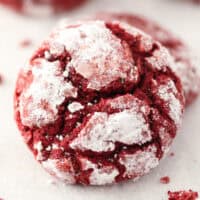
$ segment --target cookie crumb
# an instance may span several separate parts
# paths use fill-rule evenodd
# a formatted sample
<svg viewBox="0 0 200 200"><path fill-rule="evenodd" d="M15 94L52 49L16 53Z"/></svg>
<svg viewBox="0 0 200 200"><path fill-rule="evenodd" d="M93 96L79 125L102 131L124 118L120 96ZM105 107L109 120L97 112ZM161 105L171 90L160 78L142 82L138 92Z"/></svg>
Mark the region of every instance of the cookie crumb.
<svg viewBox="0 0 200 200"><path fill-rule="evenodd" d="M175 155L174 151L173 153L172 151L169 155L170 157L174 157Z"/></svg>
<svg viewBox="0 0 200 200"><path fill-rule="evenodd" d="M3 82L3 77L1 73L0 76L0 86ZM0 198L0 200L1 200L1 199Z"/></svg>
<svg viewBox="0 0 200 200"><path fill-rule="evenodd" d="M23 39L20 43L20 47L22 48L26 48L31 46L33 44L31 40L29 39Z"/></svg>
<svg viewBox="0 0 200 200"><path fill-rule="evenodd" d="M169 199L167 200L197 200L198 196L199 196L198 193L191 190L187 191L178 191L174 192L168 191L168 195Z"/></svg>
<svg viewBox="0 0 200 200"><path fill-rule="evenodd" d="M169 184L170 182L170 177L166 176L165 177L161 177L160 179L160 183L165 184Z"/></svg>

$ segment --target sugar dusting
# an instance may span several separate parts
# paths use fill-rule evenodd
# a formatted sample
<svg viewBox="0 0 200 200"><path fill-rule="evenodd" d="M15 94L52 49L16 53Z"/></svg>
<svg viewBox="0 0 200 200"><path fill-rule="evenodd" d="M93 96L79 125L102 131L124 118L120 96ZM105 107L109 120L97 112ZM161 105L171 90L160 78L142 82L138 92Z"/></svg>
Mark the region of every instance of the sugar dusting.
<svg viewBox="0 0 200 200"><path fill-rule="evenodd" d="M169 176L165 176L160 178L160 183L165 184L169 184L170 182L170 177Z"/></svg>
<svg viewBox="0 0 200 200"><path fill-rule="evenodd" d="M155 168L159 164L159 160L156 156L156 152L157 150L155 146L150 146L144 151L142 151L140 150L132 154L127 152L128 153L121 154L119 161L120 163L126 167L126 171L124 175L124 176L129 177L138 177L148 173L151 169Z"/></svg>
<svg viewBox="0 0 200 200"><path fill-rule="evenodd" d="M114 36L110 30L106 28L105 23L101 21L88 21L81 24L81 23L76 26L66 26L66 23L59 29L52 34L52 39L54 43L58 43L58 45L64 45L66 49L70 54L72 58L70 62L68 63L68 67L73 67L76 71L78 73L88 80L88 88L96 90L100 90L101 88L106 86L113 81L122 78L131 81L137 82L139 74L138 70L134 63L130 50L127 44Z"/></svg>
<svg viewBox="0 0 200 200"><path fill-rule="evenodd" d="M32 68L32 73L34 78L32 83L30 85L22 94L20 98L19 106L21 118L23 124L29 126L36 126L40 127L47 124L54 122L56 120L58 111L58 106L62 104L66 97L77 97L77 89L73 87L71 83L64 81L64 77L61 72L59 66L59 61L53 62L49 62L43 59L39 59L33 64Z"/></svg>
<svg viewBox="0 0 200 200"><path fill-rule="evenodd" d="M75 179L72 172L68 171L61 170L58 166L59 166L59 163L62 164L62 160L55 160L49 159L46 161L44 161L41 163L44 168L52 175L64 182L66 183L73 184L75 183ZM70 165L70 163L66 163L66 165ZM65 160L64 162L66 162ZM68 167L69 169L69 166Z"/></svg>
<svg viewBox="0 0 200 200"><path fill-rule="evenodd" d="M170 149L170 147L172 143L173 139L170 134L168 130L166 129L167 128L161 127L159 131L159 133L160 139L162 143L162 147L161 148L163 153L163 157L164 157L166 156ZM165 123L164 121L163 123Z"/></svg>
<svg viewBox="0 0 200 200"><path fill-rule="evenodd" d="M72 103L68 105L68 109L71 113L75 113L74 112L82 110L84 107L81 103L77 102L72 102Z"/></svg>
<svg viewBox="0 0 200 200"><path fill-rule="evenodd" d="M141 112L138 112L139 109L137 104L135 102L135 107L130 108L132 109L127 109L121 112L112 114L110 115L106 113L102 112L95 112L86 125L81 131L79 135L69 144L73 149L90 150L99 152L104 151L111 151L115 149L115 143L118 142L123 143L129 145L134 144L138 144L140 145L152 139L151 134L150 128L143 115Z"/></svg>
<svg viewBox="0 0 200 200"><path fill-rule="evenodd" d="M140 112L145 115L148 115L150 113L150 109L149 105L148 105L143 101L142 101L134 96L135 95L127 94L126 95L120 96L109 101L108 102L108 103L112 108L122 110L134 108L136 110L134 111Z"/></svg>
<svg viewBox="0 0 200 200"><path fill-rule="evenodd" d="M101 168L98 167L97 164L93 163L86 159L82 158L80 159L83 169L83 170L87 170L92 169L92 173L91 173L89 178L90 182L90 184L95 185L103 185L110 184L115 182L115 178L119 173L119 172L115 167L111 166L105 166Z"/></svg>
<svg viewBox="0 0 200 200"><path fill-rule="evenodd" d="M159 45L159 50L155 50L153 53L153 56L146 58L146 60L152 67L153 68L160 70L163 70L164 71L166 67L170 67L174 72L174 70L176 67L176 65L175 65L173 57L172 57L167 49L158 44L156 45Z"/></svg>
<svg viewBox="0 0 200 200"><path fill-rule="evenodd" d="M178 92L173 81L171 80L170 79L167 83L167 84L159 86L158 94L160 98L164 100L167 104L169 107L169 114L172 119L173 119L177 126L179 126L181 121L182 115L182 106L179 100L176 96Z"/></svg>
<svg viewBox="0 0 200 200"><path fill-rule="evenodd" d="M151 50L153 47L153 41L151 37L142 31L133 26L131 26L128 24L121 21L119 22L120 21L115 21L114 24L119 24L121 28L123 28L126 32L130 34L136 38L139 36L140 37L140 41L139 41L140 43L139 50L143 52L147 52Z"/></svg>
<svg viewBox="0 0 200 200"><path fill-rule="evenodd" d="M176 62L176 67L174 71L181 80L182 84L186 97L186 101L189 101L186 103L190 103L191 93L198 95L200 92L200 60L195 54L189 47L181 47L183 48L179 51L173 52L174 56L180 58L179 61Z"/></svg>

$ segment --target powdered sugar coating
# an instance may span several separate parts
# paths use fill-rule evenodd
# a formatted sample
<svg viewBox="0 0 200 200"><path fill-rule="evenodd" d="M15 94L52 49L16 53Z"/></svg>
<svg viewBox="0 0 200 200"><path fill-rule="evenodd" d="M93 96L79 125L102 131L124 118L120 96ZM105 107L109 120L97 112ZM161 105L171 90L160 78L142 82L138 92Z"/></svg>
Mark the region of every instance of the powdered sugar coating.
<svg viewBox="0 0 200 200"><path fill-rule="evenodd" d="M118 97L111 100L108 103L112 108L122 110L134 109L136 112L141 114L148 115L150 113L150 109L148 105L139 99L130 94L126 94L128 95Z"/></svg>
<svg viewBox="0 0 200 200"><path fill-rule="evenodd" d="M77 111L82 110L84 108L83 105L77 102L72 102L72 103L68 105L68 110L72 113L76 112Z"/></svg>
<svg viewBox="0 0 200 200"><path fill-rule="evenodd" d="M118 169L113 166L106 166L102 168L100 168L96 165L98 164L93 163L87 159L81 158L80 160L82 167L83 170L92 170L92 171L89 177L90 184L95 185L105 185L114 183L116 177L119 173Z"/></svg>
<svg viewBox="0 0 200 200"><path fill-rule="evenodd" d="M45 161L44 161L41 163L44 168L51 174L55 177L61 180L66 183L72 184L76 182L75 181L73 174L73 170L70 161L66 160L68 159L62 160L55 160L49 159ZM65 165L65 167L68 166L68 169L66 170L63 169L58 166L60 165Z"/></svg>
<svg viewBox="0 0 200 200"><path fill-rule="evenodd" d="M170 136L170 135L167 130L163 127L161 128L160 128L159 132L160 138L162 142L162 146L163 156L164 158L168 153L170 149L170 147L172 143L173 140Z"/></svg>
<svg viewBox="0 0 200 200"><path fill-rule="evenodd" d="M170 68L174 70L176 65L175 64L173 59L169 53L169 51L165 48L162 47L158 50L154 51L153 56L149 58L146 58L146 61L152 65L152 67L159 69L163 69L163 67L170 66L172 67Z"/></svg>
<svg viewBox="0 0 200 200"><path fill-rule="evenodd" d="M106 86L119 78L128 79L128 80L137 82L139 74L132 58L130 50L126 43L121 42L119 39L114 36L110 30L105 27L105 23L101 21L93 21L82 24L78 24L72 28L69 24L68 27L64 26L56 31L52 34L53 44L58 46L60 45L65 47L72 57L70 62L68 63L67 67L75 69L77 73L81 74L85 78L88 80L88 88L96 90L100 90L101 88Z"/></svg>
<svg viewBox="0 0 200 200"><path fill-rule="evenodd" d="M161 118L159 111L153 108L151 112L153 113L152 117L152 121L153 119L154 123L158 123L157 126L157 128L160 140L161 145L161 149L163 153L163 157L165 157L169 151L174 138L174 135L171 135L171 128L168 120ZM176 127L177 126L173 127L176 128Z"/></svg>
<svg viewBox="0 0 200 200"><path fill-rule="evenodd" d="M124 174L125 178L126 177L136 178L141 175L147 173L152 169L159 165L159 160L156 155L157 148L155 146L151 146L153 147L148 148L144 151L138 151L134 153L122 153L120 156L119 162L123 165L125 166L126 170Z"/></svg>
<svg viewBox="0 0 200 200"><path fill-rule="evenodd" d="M59 66L60 66L58 61L54 62L49 62L43 59L38 59L32 64L30 64L32 68L30 68L33 76L33 80L29 87L22 93L20 100L20 105L19 107L21 115L21 119L23 124L29 126L38 126L38 127L54 122L57 118L58 106L62 104L66 97L76 97L77 93L76 88L74 88L70 82L65 82L61 71Z"/></svg>
<svg viewBox="0 0 200 200"><path fill-rule="evenodd" d="M168 83L164 85L160 85L158 90L158 94L160 98L164 100L168 104L169 108L169 114L172 119L173 119L177 126L179 126L181 121L182 115L182 106L178 98L176 97L177 93L178 93L176 88L174 82L170 80L170 81L166 82Z"/></svg>
<svg viewBox="0 0 200 200"><path fill-rule="evenodd" d="M113 151L115 148L115 143L118 142L123 143L128 145L137 144L143 144L146 142L151 140L151 132L148 124L145 120L142 114L138 112L139 108L135 107L131 109L127 110L117 113L109 115L105 113L96 112L81 131L77 138L70 143L70 147L74 149L89 150L100 152L103 151Z"/></svg>
<svg viewBox="0 0 200 200"><path fill-rule="evenodd" d="M132 35L137 38L138 37L140 37L140 45L139 47L140 51L147 52L151 50L153 46L153 41L151 37L140 30L133 26L130 26L129 24L117 21L115 22L113 22L113 24L120 25L120 27L121 27L128 33Z"/></svg>
<svg viewBox="0 0 200 200"><path fill-rule="evenodd" d="M175 66L174 71L178 76L179 77L181 77L181 81L183 86L184 91L186 100L186 104L188 105L194 101L199 94L200 92L200 60L190 48L183 44L182 48L180 48L176 51L173 51L173 55L178 58L176 62L176 68Z"/></svg>

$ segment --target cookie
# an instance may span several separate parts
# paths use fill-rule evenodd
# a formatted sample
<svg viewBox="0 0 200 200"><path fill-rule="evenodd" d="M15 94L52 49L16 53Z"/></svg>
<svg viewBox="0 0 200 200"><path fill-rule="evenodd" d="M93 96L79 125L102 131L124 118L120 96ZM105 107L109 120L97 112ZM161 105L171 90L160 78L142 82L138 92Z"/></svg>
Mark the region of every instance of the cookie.
<svg viewBox="0 0 200 200"><path fill-rule="evenodd" d="M15 97L15 115L17 124L25 141L36 158L49 173L66 183L92 185L102 185L111 184L129 179L136 180L147 173L158 165L160 160L166 155L181 123L184 106L184 98L180 80L171 69L175 66L171 56L163 46L139 30L125 23L96 20L86 20L70 24L65 22L51 33L50 35L35 52L25 68L21 70L16 84Z"/></svg>
<svg viewBox="0 0 200 200"><path fill-rule="evenodd" d="M70 10L78 6L87 0L0 0L0 3L13 9L17 11L25 14L38 15L43 15L47 14L58 13L62 11L69 10Z"/></svg>

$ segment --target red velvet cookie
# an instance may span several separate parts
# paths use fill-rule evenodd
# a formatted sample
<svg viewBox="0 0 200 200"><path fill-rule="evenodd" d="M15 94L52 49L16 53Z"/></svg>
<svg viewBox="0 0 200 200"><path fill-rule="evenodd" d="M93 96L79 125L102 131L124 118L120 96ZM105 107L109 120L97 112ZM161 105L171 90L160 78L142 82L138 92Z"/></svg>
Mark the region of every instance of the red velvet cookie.
<svg viewBox="0 0 200 200"><path fill-rule="evenodd" d="M111 13L112 14L106 13L102 13L97 16L97 18L109 20L109 19L114 20L118 20L123 21L140 29L150 35L168 49L173 56L175 60L176 66L173 70L181 80L183 87L185 95L187 105L191 104L196 98L199 94L200 90L200 62L197 62L197 58L193 55L192 55L191 51L187 45L183 41L155 22L143 17L137 15L122 13L117 14Z"/></svg>
<svg viewBox="0 0 200 200"><path fill-rule="evenodd" d="M36 158L49 173L67 183L93 185L102 185L115 183L128 179L137 179L147 173L158 165L160 160L168 151L175 136L181 121L184 105L184 100L180 81L172 71L174 63L167 50L149 36L125 23L101 21L84 21L71 24L65 23L54 31L50 36L40 47L29 61L28 65L20 72L16 86L15 97L15 111L16 121L24 139Z"/></svg>
<svg viewBox="0 0 200 200"><path fill-rule="evenodd" d="M81 4L87 0L0 0L0 3L10 7L20 12L22 12L28 14L41 14L58 12L66 10L70 10L80 5Z"/></svg>

